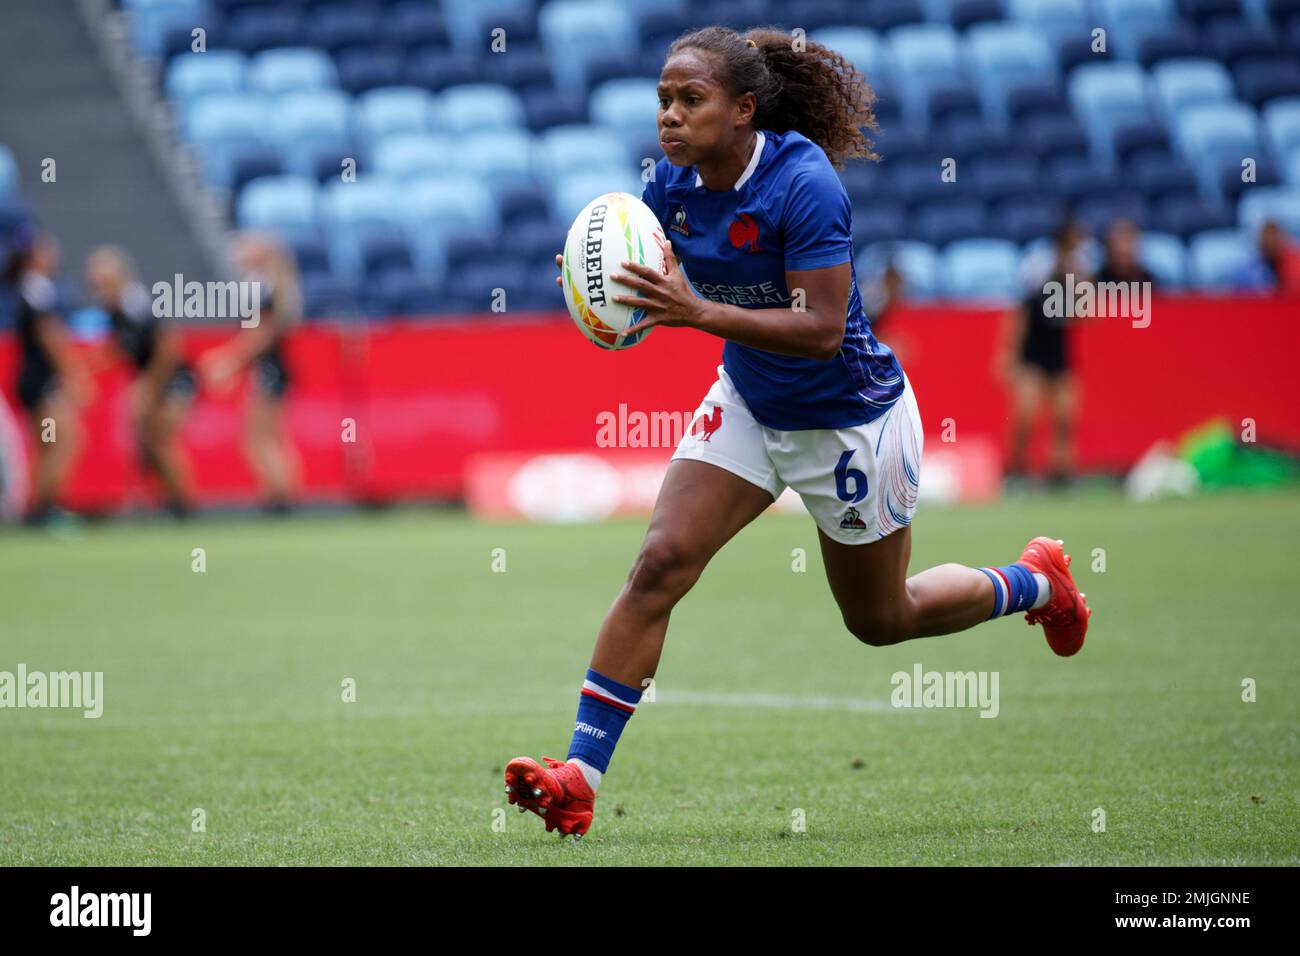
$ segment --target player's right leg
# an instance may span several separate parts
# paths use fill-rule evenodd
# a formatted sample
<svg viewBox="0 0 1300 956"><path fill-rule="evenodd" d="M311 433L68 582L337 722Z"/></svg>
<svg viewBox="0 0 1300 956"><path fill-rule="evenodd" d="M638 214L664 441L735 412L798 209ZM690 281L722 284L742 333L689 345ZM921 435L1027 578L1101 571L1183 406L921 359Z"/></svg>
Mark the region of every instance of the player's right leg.
<svg viewBox="0 0 1300 956"><path fill-rule="evenodd" d="M543 757L541 764L528 757L517 757L506 766L505 779L509 802L544 816L548 830L582 835L590 825L595 791L624 726L635 710L643 688L656 672L671 611L696 582L707 563L722 546L774 501L770 492L710 463L680 459L671 461L645 537L625 584L603 621L583 686L568 762Z"/></svg>
<svg viewBox="0 0 1300 956"><path fill-rule="evenodd" d="M644 687L656 672L671 611L694 584L709 561L722 546L773 502L780 491L758 427L725 381L719 380L695 416L702 424L684 438L668 468L645 538L624 586L604 618L583 686L567 761L518 757L508 763L505 774L508 801L545 817L547 828L580 835L590 826L594 796L624 726L636 708Z"/></svg>

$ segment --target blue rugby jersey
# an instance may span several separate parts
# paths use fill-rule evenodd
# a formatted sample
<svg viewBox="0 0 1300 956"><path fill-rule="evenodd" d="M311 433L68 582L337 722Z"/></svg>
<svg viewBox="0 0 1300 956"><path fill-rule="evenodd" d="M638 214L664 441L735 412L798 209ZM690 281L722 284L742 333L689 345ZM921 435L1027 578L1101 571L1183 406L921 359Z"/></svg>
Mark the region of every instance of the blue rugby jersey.
<svg viewBox="0 0 1300 956"><path fill-rule="evenodd" d="M824 150L795 130L782 134L760 130L753 157L733 189L716 193L705 188L694 167L674 167L665 157L656 164L654 179L646 184L642 198L662 224L686 276L699 296L747 308L789 308L792 302L784 273L852 263L850 201ZM853 273L845 320L845 336L839 353L828 361L778 354L726 341L722 363L758 422L778 430L841 428L867 423L887 411L903 392L903 373L891 350L873 337Z"/></svg>

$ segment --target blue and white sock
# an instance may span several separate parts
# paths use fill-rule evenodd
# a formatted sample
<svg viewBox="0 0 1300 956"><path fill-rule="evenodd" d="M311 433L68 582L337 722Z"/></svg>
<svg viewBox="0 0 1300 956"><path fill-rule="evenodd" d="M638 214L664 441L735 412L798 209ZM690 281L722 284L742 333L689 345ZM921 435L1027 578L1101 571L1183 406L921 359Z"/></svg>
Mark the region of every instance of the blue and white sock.
<svg viewBox="0 0 1300 956"><path fill-rule="evenodd" d="M622 730L634 712L642 694L642 690L622 684L588 668L582 688L568 760L578 765L592 790L596 791L607 768Z"/></svg>
<svg viewBox="0 0 1300 956"><path fill-rule="evenodd" d="M1044 574L1030 571L1025 565L1017 563L1008 566L979 568L989 577L994 587L994 608L990 619L1040 608L1047 603L1051 594L1050 582Z"/></svg>

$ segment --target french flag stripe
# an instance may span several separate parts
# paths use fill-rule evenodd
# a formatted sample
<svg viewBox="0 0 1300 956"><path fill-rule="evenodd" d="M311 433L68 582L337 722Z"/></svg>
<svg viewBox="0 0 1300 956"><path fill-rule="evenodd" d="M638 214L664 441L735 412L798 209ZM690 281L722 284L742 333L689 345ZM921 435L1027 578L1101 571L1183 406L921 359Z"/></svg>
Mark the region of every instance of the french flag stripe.
<svg viewBox="0 0 1300 956"><path fill-rule="evenodd" d="M1004 613L1008 612L1010 608L1010 582L999 568L993 567L992 570L996 579L1001 592L1001 599L999 603Z"/></svg>
<svg viewBox="0 0 1300 956"><path fill-rule="evenodd" d="M581 694L587 696L591 696L628 713L634 713L636 706L636 702L628 702L620 699L604 687L590 680L584 680Z"/></svg>

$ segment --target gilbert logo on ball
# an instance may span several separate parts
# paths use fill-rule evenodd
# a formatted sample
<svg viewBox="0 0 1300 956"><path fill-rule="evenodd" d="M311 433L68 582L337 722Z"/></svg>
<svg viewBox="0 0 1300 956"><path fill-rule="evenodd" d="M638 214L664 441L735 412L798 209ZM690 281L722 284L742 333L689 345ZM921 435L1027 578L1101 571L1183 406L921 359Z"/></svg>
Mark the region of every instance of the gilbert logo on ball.
<svg viewBox="0 0 1300 956"><path fill-rule="evenodd" d="M606 349L617 350L636 345L650 330L628 337L625 331L644 318L646 310L613 301L613 296L638 294L629 287L611 280L613 273L629 273L620 265L623 260L641 264L667 275L665 256L666 240L660 224L652 211L636 197L622 192L611 192L595 198L576 217L567 235L562 261L563 289L569 311L579 329L589 340Z"/></svg>

